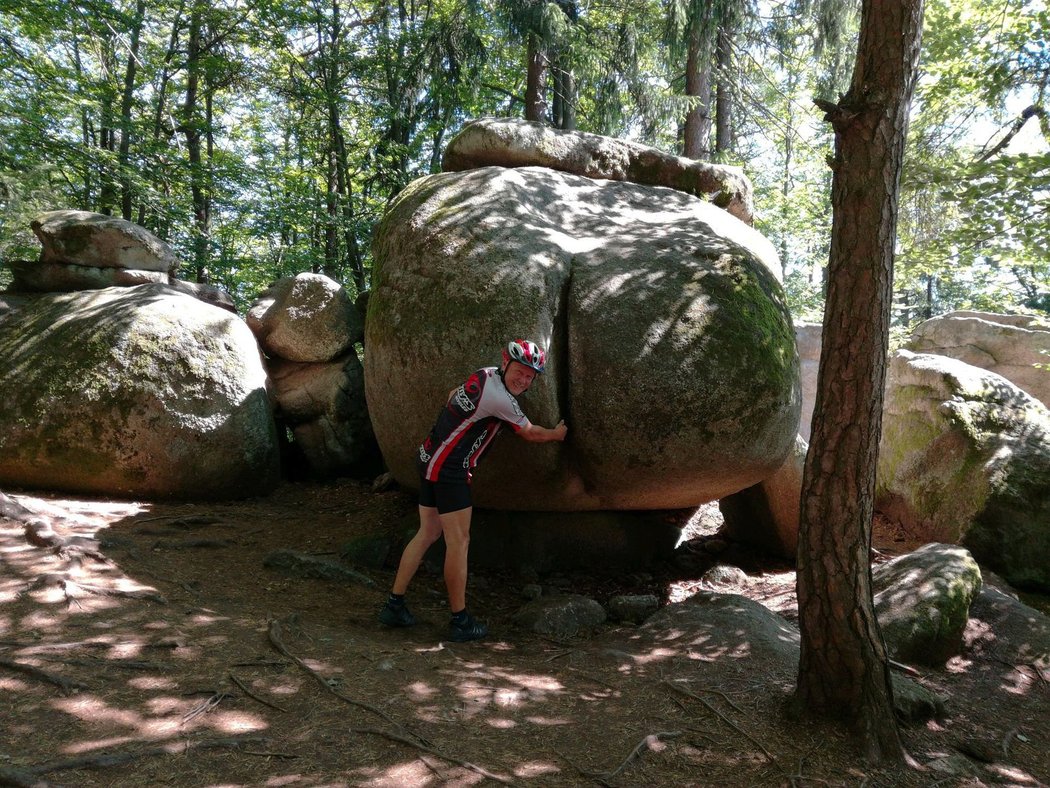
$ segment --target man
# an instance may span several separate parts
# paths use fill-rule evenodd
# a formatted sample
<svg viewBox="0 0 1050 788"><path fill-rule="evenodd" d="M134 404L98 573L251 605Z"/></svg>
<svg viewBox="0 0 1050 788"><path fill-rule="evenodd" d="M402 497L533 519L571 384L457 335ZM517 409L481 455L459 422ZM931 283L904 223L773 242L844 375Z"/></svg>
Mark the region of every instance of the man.
<svg viewBox="0 0 1050 788"><path fill-rule="evenodd" d="M562 419L553 429L532 424L521 411L516 398L526 392L538 374L544 371L546 353L542 347L528 340L516 339L507 344L500 367L488 367L477 370L459 387L453 390L434 427L419 448L420 490L419 506L420 528L404 550L389 599L379 614L380 621L388 626L405 627L417 623L405 602L404 595L428 548L440 537L444 536L446 547L444 575L451 611L451 639L458 642L475 640L487 636L488 628L467 613L465 598L469 533L472 512L471 473L504 423L508 423L518 436L530 442L564 441L568 429Z"/></svg>

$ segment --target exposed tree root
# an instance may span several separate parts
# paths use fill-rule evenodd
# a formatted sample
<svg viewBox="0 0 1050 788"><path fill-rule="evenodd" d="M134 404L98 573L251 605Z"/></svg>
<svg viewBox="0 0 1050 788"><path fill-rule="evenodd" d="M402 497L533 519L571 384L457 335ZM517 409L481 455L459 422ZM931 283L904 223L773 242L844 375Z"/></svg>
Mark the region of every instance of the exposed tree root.
<svg viewBox="0 0 1050 788"><path fill-rule="evenodd" d="M618 775L645 750L653 750L665 740L676 738L682 735L682 731L672 731L670 732L658 732L645 736L617 768L608 772L591 772L581 771L582 775L604 782L614 779Z"/></svg>
<svg viewBox="0 0 1050 788"><path fill-rule="evenodd" d="M0 659L0 667L28 675L59 687L65 692L70 692L88 688L85 684L56 675L27 664L5 659Z"/></svg>
<svg viewBox="0 0 1050 788"><path fill-rule="evenodd" d="M227 674L231 681L249 697L261 704L286 714L287 710L259 696L254 693L232 673Z"/></svg>
<svg viewBox="0 0 1050 788"><path fill-rule="evenodd" d="M433 748L396 733L376 729L364 728L362 729L351 729L351 733L376 735L387 739L407 745L451 763L457 764L489 779L512 786L514 782L491 772L475 764L441 752Z"/></svg>
<svg viewBox="0 0 1050 788"><path fill-rule="evenodd" d="M16 770L22 776L37 778L38 783L8 783L14 785L47 785L39 781L39 775L60 771L83 769L93 769L120 766L142 758L184 753L197 750L218 749L240 749L246 746L267 745L270 740L259 737L232 738L207 739L179 742L136 750L102 752L91 755L74 758L51 761L35 766ZM0 770L0 777L4 771Z"/></svg>
<svg viewBox="0 0 1050 788"><path fill-rule="evenodd" d="M720 719L759 748L769 761L783 773L785 772L776 759L763 744L738 726L708 701L702 697L680 687L668 680L663 680L661 683L675 691L700 702Z"/></svg>
<svg viewBox="0 0 1050 788"><path fill-rule="evenodd" d="M281 622L271 618L268 623L268 635L270 642L277 651L287 658L291 660L312 677L329 692L347 703L372 712L389 723L399 728L403 727L378 708L366 702L357 700L338 691L319 673L310 667L301 659L290 652L281 640Z"/></svg>

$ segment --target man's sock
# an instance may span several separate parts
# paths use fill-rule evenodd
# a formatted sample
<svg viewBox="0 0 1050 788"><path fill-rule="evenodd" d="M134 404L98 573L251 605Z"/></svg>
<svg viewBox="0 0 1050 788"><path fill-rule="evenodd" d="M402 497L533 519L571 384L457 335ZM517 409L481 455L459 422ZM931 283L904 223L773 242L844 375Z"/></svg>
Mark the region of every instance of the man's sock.
<svg viewBox="0 0 1050 788"><path fill-rule="evenodd" d="M393 607L401 607L405 605L405 595L401 594L390 593L388 600L388 604Z"/></svg>
<svg viewBox="0 0 1050 788"><path fill-rule="evenodd" d="M452 624L464 624L469 620L469 615L466 608L458 612L452 613Z"/></svg>

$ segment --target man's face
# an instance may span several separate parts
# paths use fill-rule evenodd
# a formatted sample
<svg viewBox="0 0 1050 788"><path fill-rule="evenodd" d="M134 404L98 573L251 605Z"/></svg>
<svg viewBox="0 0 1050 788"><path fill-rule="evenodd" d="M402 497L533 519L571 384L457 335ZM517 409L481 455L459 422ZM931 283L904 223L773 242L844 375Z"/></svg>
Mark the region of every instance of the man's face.
<svg viewBox="0 0 1050 788"><path fill-rule="evenodd" d="M510 393L515 396L523 394L531 385L537 374L533 369L514 360L507 362L504 372L504 381L507 388Z"/></svg>

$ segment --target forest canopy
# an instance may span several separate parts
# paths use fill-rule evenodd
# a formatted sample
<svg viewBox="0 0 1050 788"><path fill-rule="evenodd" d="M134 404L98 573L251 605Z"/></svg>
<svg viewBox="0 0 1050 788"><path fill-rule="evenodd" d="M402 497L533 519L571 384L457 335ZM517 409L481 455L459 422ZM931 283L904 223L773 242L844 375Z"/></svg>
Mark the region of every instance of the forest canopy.
<svg viewBox="0 0 1050 788"><path fill-rule="evenodd" d="M28 224L41 211L70 208L124 216L171 242L182 262L179 277L223 286L243 309L271 280L303 271L324 272L356 293L369 287L371 232L392 198L413 179L438 170L446 143L466 121L483 116L520 117L559 127L628 138L682 155L742 166L755 185L757 227L778 246L795 318L819 318L829 247L832 132L813 99L835 100L845 89L856 46L857 8L829 0L762 2L739 0L454 0L286 2L282 0L87 0L0 0L0 260L32 259L40 252ZM931 0L927 5L920 76L913 105L902 187L893 313L899 330L935 314L956 308L1050 311L1050 123L1045 106L1050 64L1050 13L1042 0Z"/></svg>

